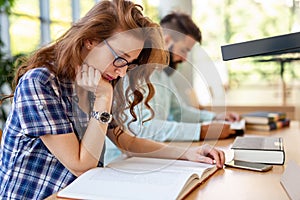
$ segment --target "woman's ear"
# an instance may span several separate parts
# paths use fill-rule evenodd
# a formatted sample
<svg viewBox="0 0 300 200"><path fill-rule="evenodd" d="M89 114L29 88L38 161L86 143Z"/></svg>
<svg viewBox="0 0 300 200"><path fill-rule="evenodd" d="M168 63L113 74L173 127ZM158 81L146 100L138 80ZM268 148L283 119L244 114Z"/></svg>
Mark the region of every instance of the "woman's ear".
<svg viewBox="0 0 300 200"><path fill-rule="evenodd" d="M87 50L92 50L97 44L98 46L98 42L96 41L91 40L87 39L84 41L84 45Z"/></svg>

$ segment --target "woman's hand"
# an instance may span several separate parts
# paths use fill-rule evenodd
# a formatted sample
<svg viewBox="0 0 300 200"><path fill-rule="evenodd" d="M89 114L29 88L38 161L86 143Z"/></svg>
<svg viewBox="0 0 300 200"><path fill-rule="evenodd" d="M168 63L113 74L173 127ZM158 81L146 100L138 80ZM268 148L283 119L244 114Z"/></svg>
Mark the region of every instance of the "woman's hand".
<svg viewBox="0 0 300 200"><path fill-rule="evenodd" d="M209 145L206 144L201 146L195 147L191 147L183 154L184 158L191 161L207 163L212 164L216 163L216 166L219 168L223 168L223 167L225 160L225 156L224 152L213 147Z"/></svg>
<svg viewBox="0 0 300 200"><path fill-rule="evenodd" d="M113 89L111 83L110 84L108 80L102 78L100 71L89 65L85 63L84 62L80 68L79 67L80 71L77 73L76 80L77 84L81 87L86 90L94 93L96 98L104 95L109 94L109 96L112 96Z"/></svg>
<svg viewBox="0 0 300 200"><path fill-rule="evenodd" d="M86 90L93 92L95 92L99 82L101 79L101 75L99 71L94 68L90 66L85 63L84 62L80 68L79 67L79 72L77 73L76 80L78 85Z"/></svg>

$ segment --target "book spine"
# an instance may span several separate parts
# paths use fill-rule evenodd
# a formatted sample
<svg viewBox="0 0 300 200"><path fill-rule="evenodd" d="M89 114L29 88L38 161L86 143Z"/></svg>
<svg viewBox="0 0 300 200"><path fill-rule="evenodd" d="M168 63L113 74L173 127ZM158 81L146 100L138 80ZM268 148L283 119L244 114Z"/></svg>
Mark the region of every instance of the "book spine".
<svg viewBox="0 0 300 200"><path fill-rule="evenodd" d="M270 130L280 129L281 128L288 127L290 123L290 120L289 119L286 119L282 120L275 122L269 124L270 128Z"/></svg>
<svg viewBox="0 0 300 200"><path fill-rule="evenodd" d="M290 120L289 119L286 119L278 121L275 123L273 124L277 124L276 125L277 130L279 128L288 127L290 124Z"/></svg>
<svg viewBox="0 0 300 200"><path fill-rule="evenodd" d="M286 127L288 127L290 124L290 120L288 119L284 119L286 120L281 120L276 122L272 122L265 125L261 124L249 124L245 126L247 127L245 128L254 130L269 131L279 129Z"/></svg>
<svg viewBox="0 0 300 200"><path fill-rule="evenodd" d="M284 120L286 118L286 114L284 113L278 113L276 114L272 113L272 115L271 113L269 117L268 115L269 119L270 120L274 122L275 121Z"/></svg>

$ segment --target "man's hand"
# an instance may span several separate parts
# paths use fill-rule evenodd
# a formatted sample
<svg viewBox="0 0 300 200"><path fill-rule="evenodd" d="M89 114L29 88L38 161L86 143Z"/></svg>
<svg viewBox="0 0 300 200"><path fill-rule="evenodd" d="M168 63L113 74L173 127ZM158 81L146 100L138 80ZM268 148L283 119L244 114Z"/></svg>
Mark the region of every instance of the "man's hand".
<svg viewBox="0 0 300 200"><path fill-rule="evenodd" d="M221 113L217 115L216 114L215 120L221 120L233 122L234 121L239 121L240 119L240 115L238 113L232 112L228 112L230 113L224 112L226 113Z"/></svg>
<svg viewBox="0 0 300 200"><path fill-rule="evenodd" d="M230 124L226 123L216 122L212 122L208 124L201 124L200 140L209 139L224 139L228 137L232 134L235 133L233 132L235 131L230 129Z"/></svg>

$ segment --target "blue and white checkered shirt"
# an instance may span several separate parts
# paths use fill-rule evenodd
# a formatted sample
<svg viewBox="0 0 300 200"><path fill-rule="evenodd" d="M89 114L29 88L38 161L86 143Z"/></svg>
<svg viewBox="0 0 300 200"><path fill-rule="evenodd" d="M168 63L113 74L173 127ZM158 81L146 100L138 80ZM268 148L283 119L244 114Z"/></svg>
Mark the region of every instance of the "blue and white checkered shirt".
<svg viewBox="0 0 300 200"><path fill-rule="evenodd" d="M43 143L39 137L48 134L65 134L75 132L80 139L85 130L89 120L88 114L79 111L77 104L74 100L75 93L73 82L60 82L47 68L36 68L26 73L20 80L15 92L14 99L11 112L4 127L0 153L0 197L4 199L42 199L56 192L70 183L76 178L73 174L59 162L57 158L51 153Z"/></svg>

